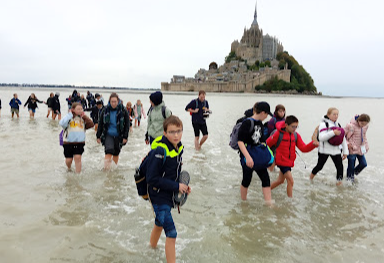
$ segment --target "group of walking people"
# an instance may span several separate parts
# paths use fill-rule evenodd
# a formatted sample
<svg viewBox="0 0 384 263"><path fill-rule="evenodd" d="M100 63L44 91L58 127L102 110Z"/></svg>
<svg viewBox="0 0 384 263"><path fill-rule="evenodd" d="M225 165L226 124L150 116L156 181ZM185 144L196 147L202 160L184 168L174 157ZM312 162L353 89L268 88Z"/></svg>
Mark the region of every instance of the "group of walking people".
<svg viewBox="0 0 384 263"><path fill-rule="evenodd" d="M292 193L294 182L292 174L292 170L296 156L296 147L303 152L308 152L318 147L318 160L309 177L312 181L318 172L322 170L328 158L331 157L336 169L337 186L341 185L344 171L343 166L343 160L348 158L347 179L354 182L355 176L361 172L367 165L365 155L369 149L366 133L370 122L370 117L366 114L355 115L350 122L342 128L341 124L337 122L339 113L338 109L333 107L329 108L321 123L316 128L312 137L312 141L307 144L304 143L300 135L296 131L300 121L293 115L285 116L285 107L280 104L276 106L274 114L270 113L270 105L266 102L257 102L254 106L252 111L249 110L244 113L250 118L243 119L238 134L238 142L240 158L242 161L245 157L246 162L242 166L243 174L243 178L240 189L241 199L246 200L248 190L252 177L253 170L255 170L257 174L262 182L262 189L266 203L272 203L271 190L283 183L287 180L287 196L292 198ZM274 162L280 170L278 177L271 185L267 168L257 169L253 169L253 160L246 145L259 145L265 143L274 150ZM272 117L268 122L263 124L268 115ZM273 170L274 165L270 165L270 171ZM356 159L359 161L356 167Z"/></svg>
<svg viewBox="0 0 384 263"><path fill-rule="evenodd" d="M68 114L61 119L59 93L51 93L47 102L39 101L33 93L25 103L32 118L38 103L46 103L49 108L48 117L51 110L54 116L59 116L59 123L63 129L62 138L66 166L70 169L74 160L76 173L81 173L81 157L84 151L85 139L85 131L95 126L97 143L104 145L104 168L109 170L113 162L117 165L122 147L127 144L131 126L139 126L142 119L147 118L147 131L145 135L145 143L151 146L148 155L146 171L148 195L155 215L155 221L150 238L150 245L155 248L163 230L166 236L165 251L167 262L175 262L176 255L175 246L177 234L170 209L175 207L175 194L191 194L191 187L179 181L184 147L181 142L183 131L183 122L164 104L163 95L159 90L149 95L151 107L146 114L140 99L133 106L130 101L125 105L116 93L111 94L106 105L100 98L93 101L90 96L90 102L86 107L81 101L72 101L75 96L71 95L71 105ZM344 171L342 161L348 157L347 179L353 182L355 175L359 174L367 165L365 155L369 149L366 133L371 119L367 114L356 115L344 128L338 122L339 110L330 107L312 136L312 141L306 144L296 130L299 124L298 118L292 115L286 116L285 106L277 104L273 115L270 110L270 106L266 101L255 102L252 109L247 110L244 117L237 121L241 124L238 131L237 144L243 174L240 189L241 200L246 200L254 170L262 182L262 191L266 204L272 204L272 190L287 181L287 196L292 198L294 181L292 171L297 154L296 147L303 152L309 152L318 147L318 160L309 177L312 181L330 157L336 168L336 185L341 185ZM205 91L201 90L196 99L191 100L185 107L185 111L191 113L192 127L195 135L194 144L196 150L200 150L208 138L208 130L206 120L211 114ZM274 153L274 163L268 167L256 169L250 152L251 146L258 146L263 144L268 145ZM22 104L15 93L10 103L12 114L18 114L18 107ZM275 181L271 183L268 169L273 172L275 164L279 170L279 174ZM91 111L91 118L87 117L83 111ZM264 122L268 116L272 117L268 122Z"/></svg>

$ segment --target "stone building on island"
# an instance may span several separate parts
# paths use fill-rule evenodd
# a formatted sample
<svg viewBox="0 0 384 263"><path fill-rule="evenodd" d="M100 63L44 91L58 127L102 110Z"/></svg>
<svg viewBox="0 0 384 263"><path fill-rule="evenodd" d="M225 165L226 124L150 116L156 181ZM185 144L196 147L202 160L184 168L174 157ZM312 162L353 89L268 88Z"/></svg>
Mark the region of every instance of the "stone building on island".
<svg viewBox="0 0 384 263"><path fill-rule="evenodd" d="M272 37L267 34L263 36L263 31L259 27L257 20L257 8L255 8L254 19L249 29L245 29L242 37L240 41L236 40L231 43L231 59L226 59L225 63L219 67L216 62L210 63L208 70L200 68L193 78L186 78L183 76L174 75L170 83L164 82L161 83L161 90L168 91L193 91L204 90L208 92L254 92L255 86L261 85L266 81L272 78L276 77L290 83L290 77L291 71L286 67L280 70L278 66L279 62L276 59L276 55L283 51L283 45L276 37Z"/></svg>

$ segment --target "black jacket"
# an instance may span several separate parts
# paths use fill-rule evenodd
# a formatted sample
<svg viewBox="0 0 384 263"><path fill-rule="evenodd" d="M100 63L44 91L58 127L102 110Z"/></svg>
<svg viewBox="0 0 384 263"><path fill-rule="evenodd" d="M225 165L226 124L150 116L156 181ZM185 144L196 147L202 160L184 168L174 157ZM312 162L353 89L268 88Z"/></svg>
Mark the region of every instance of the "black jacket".
<svg viewBox="0 0 384 263"><path fill-rule="evenodd" d="M37 102L41 103L43 102L37 99L38 98L32 99L31 96L29 96L29 97L25 104L24 103L24 107L28 105L28 109L32 109L33 110L37 108L38 106L37 107Z"/></svg>
<svg viewBox="0 0 384 263"><path fill-rule="evenodd" d="M128 136L130 125L128 113L126 109L122 104L118 104L116 118L117 116L117 130L119 134L120 146L121 148L122 146L123 139L128 139ZM100 138L103 145L104 145L106 135L107 135L109 123L110 112L112 108L109 103L100 113L99 117L98 128L96 136L99 140Z"/></svg>

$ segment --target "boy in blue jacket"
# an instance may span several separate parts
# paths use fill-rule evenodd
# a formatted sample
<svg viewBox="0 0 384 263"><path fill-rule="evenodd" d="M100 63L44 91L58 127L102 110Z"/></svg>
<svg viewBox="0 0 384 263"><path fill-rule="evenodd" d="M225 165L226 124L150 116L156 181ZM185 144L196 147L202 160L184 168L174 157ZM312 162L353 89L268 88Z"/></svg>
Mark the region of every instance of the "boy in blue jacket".
<svg viewBox="0 0 384 263"><path fill-rule="evenodd" d="M18 99L18 95L15 93L14 95L13 93L13 97L9 103L9 104L11 108L12 118L14 117L14 113L16 113L18 119L19 117L19 105L21 105L22 104L20 100Z"/></svg>
<svg viewBox="0 0 384 263"><path fill-rule="evenodd" d="M176 258L175 245L177 234L171 213L171 208L175 207L174 199L174 195L179 193L191 193L190 187L184 184L178 182L179 176L181 171L183 147L181 143L181 139L183 131L183 125L181 120L177 117L172 115L163 122L164 135L156 138L151 145L152 149L148 156L147 176L148 190L149 196L155 215L155 224L151 233L150 244L152 248L156 248L159 239L164 228L166 238L165 247L165 251L167 262L175 262Z"/></svg>

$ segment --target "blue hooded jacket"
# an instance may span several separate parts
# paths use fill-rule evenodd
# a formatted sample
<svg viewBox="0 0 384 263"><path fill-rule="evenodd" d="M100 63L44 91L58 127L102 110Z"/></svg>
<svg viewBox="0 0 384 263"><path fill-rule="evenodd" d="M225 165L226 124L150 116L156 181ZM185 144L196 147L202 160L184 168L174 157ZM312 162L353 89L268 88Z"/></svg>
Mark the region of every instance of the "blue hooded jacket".
<svg viewBox="0 0 384 263"><path fill-rule="evenodd" d="M154 141L151 146L152 149L148 156L148 164L146 174L146 178L148 185L148 192L150 197L151 203L159 205L165 204L171 207L175 207L173 200L173 196L179 192L179 175L181 171L183 147L180 141L177 149L171 144L165 136L159 136ZM164 163L164 155L167 155Z"/></svg>

